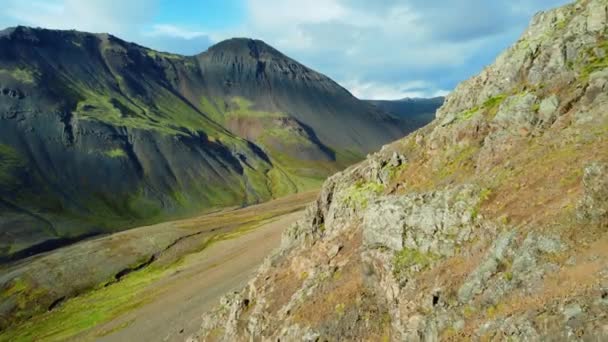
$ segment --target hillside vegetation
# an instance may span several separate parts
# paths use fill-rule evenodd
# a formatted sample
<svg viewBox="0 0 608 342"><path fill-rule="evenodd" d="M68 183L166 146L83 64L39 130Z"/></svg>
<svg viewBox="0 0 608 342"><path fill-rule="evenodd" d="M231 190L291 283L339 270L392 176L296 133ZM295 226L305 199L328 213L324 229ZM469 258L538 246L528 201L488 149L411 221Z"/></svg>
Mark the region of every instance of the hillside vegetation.
<svg viewBox="0 0 608 342"><path fill-rule="evenodd" d="M327 176L361 159L384 143L403 136L406 132L398 119L357 99L330 79L300 64L259 40L233 39L217 44L204 53L188 57L154 51L119 39L112 35L15 27L0 32L0 262L10 261L55 248L86 237L223 207L247 205L318 187Z"/></svg>

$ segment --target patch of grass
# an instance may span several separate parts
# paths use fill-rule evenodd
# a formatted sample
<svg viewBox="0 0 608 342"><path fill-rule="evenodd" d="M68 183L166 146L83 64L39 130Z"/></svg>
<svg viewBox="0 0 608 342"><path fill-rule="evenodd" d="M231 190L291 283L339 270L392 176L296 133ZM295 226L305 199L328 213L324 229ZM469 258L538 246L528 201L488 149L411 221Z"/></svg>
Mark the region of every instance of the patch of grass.
<svg viewBox="0 0 608 342"><path fill-rule="evenodd" d="M388 172L389 180L391 182L404 170L408 167L407 161L398 166L390 166L392 165L385 166L385 170L389 171Z"/></svg>
<svg viewBox="0 0 608 342"><path fill-rule="evenodd" d="M470 319L471 318L476 314L477 310L473 307L469 305L466 305L463 310L463 314L466 319Z"/></svg>
<svg viewBox="0 0 608 342"><path fill-rule="evenodd" d="M302 134L287 127L267 127L263 134L260 138L260 142L264 145L269 145L266 141L269 139L275 139L283 145L293 145L297 146L301 148L315 148L315 146L311 140L306 136Z"/></svg>
<svg viewBox="0 0 608 342"><path fill-rule="evenodd" d="M0 144L0 185L4 186L6 190L10 190L7 188L19 185L18 175L22 169L27 165L24 160L21 156L13 147L4 144Z"/></svg>
<svg viewBox="0 0 608 342"><path fill-rule="evenodd" d="M234 97L230 99L229 104L231 104L233 108L226 113L226 114L230 116L245 117L287 117L286 113L278 112L271 112L255 110L250 107L254 107L254 103L242 97Z"/></svg>
<svg viewBox="0 0 608 342"><path fill-rule="evenodd" d="M564 187L572 186L573 185L577 183L582 181L583 174L583 170L581 168L577 169L576 169L569 173L564 176L560 181L560 185Z"/></svg>
<svg viewBox="0 0 608 342"><path fill-rule="evenodd" d="M0 75L7 75L20 82L26 84L32 84L36 83L36 80L39 74L34 70L23 68L15 68L13 69L0 69Z"/></svg>
<svg viewBox="0 0 608 342"><path fill-rule="evenodd" d="M111 158L123 158L127 157L127 155L125 151L121 148L115 148L105 152L105 156L106 155Z"/></svg>
<svg viewBox="0 0 608 342"><path fill-rule="evenodd" d="M479 200L477 204L473 209L471 212L471 216L474 220L478 216L482 205L492 196L492 189L488 188L484 188L480 193L479 196Z"/></svg>
<svg viewBox="0 0 608 342"><path fill-rule="evenodd" d="M466 173L474 156L478 151L480 147L474 146L468 146L454 151L453 155L445 157L447 160L437 173L435 178L437 182L446 180L448 178L453 176L458 173Z"/></svg>
<svg viewBox="0 0 608 342"><path fill-rule="evenodd" d="M153 58L163 58L173 60L178 60L186 58L186 57L180 55L152 50L146 50L146 54L150 57Z"/></svg>
<svg viewBox="0 0 608 342"><path fill-rule="evenodd" d="M148 268L126 276L119 283L93 291L81 296L69 300L54 311L48 312L27 321L23 324L5 331L0 337L0 341L63 340L70 338L87 329L110 320L145 303L148 299L144 291L147 285L161 278L166 270L157 268Z"/></svg>
<svg viewBox="0 0 608 342"><path fill-rule="evenodd" d="M352 207L363 209L367 207L370 199L382 193L385 189L383 185L375 182L369 182L359 181L345 190L344 203Z"/></svg>
<svg viewBox="0 0 608 342"><path fill-rule="evenodd" d="M177 268L189 262L188 258L195 253L201 252L217 242L237 238L272 220L278 213L268 213L261 215L247 216L241 219L236 218L239 226L232 231L220 234L204 240L195 250L190 251L188 255L184 255L165 265L154 264L124 276L119 282L104 287L105 283L100 284L95 289L77 297L69 299L62 305L50 312L45 312L30 319L19 325L10 328L0 334L0 342L48 340L52 341L67 340L92 328L108 322L147 303L154 298L155 293L149 291L149 285L171 276ZM22 292L24 297L34 287L25 280L17 279L11 286L2 292L2 296ZM102 337L127 326L130 321L112 330L100 332ZM138 262L146 262L145 258Z"/></svg>
<svg viewBox="0 0 608 342"><path fill-rule="evenodd" d="M212 119L217 122L223 124L225 123L225 116L222 110L220 103L224 102L220 99L215 99L209 98L202 96L200 102L200 107L202 111Z"/></svg>
<svg viewBox="0 0 608 342"><path fill-rule="evenodd" d="M344 315L345 311L345 305L344 303L340 303L335 306L335 310L336 314L340 317Z"/></svg>
<svg viewBox="0 0 608 342"><path fill-rule="evenodd" d="M271 193L274 198L280 197L297 192L298 191L298 187L288 174L277 164L274 168L270 169L267 174L270 184Z"/></svg>
<svg viewBox="0 0 608 342"><path fill-rule="evenodd" d="M1 296L1 297L5 298L13 295L18 293L22 293L29 289L29 286L27 282L21 278L16 278L12 280L12 282L2 291Z"/></svg>
<svg viewBox="0 0 608 342"><path fill-rule="evenodd" d="M431 265L435 261L440 257L432 253L424 253L414 249L405 248L394 255L393 262L394 269L397 271L401 271L407 269L412 266L416 265L420 266L421 269L425 269Z"/></svg>
<svg viewBox="0 0 608 342"><path fill-rule="evenodd" d="M505 100L507 96L504 94L500 94L490 98L484 102L481 106L476 106L469 109L457 115L458 120L469 120L474 116L479 113L484 113L485 116L491 117L495 116L497 112L500 105Z"/></svg>
<svg viewBox="0 0 608 342"><path fill-rule="evenodd" d="M493 118L497 113L500 106L504 101L507 97L505 94L501 94L494 96L484 102L483 106L484 114L489 118Z"/></svg>
<svg viewBox="0 0 608 342"><path fill-rule="evenodd" d="M471 118L477 113L479 112L481 108L478 106L476 106L472 108L463 112L458 115L458 118L462 120L467 120Z"/></svg>
<svg viewBox="0 0 608 342"><path fill-rule="evenodd" d="M231 137L231 140L237 140L227 134L223 127L219 124L201 113L197 109L165 89L160 89L154 92L155 96L153 102L141 100L137 98L129 99L111 89L92 89L86 84L80 84L76 86L79 99L75 113L82 119L101 121L120 127L125 127L156 131L166 135L189 135L193 133L202 131L217 138Z"/></svg>
<svg viewBox="0 0 608 342"><path fill-rule="evenodd" d="M584 81L588 80L590 75L595 72L603 69L608 68L608 40L601 40L594 46L587 49L583 51L581 55L575 63L581 65L582 63L581 75L581 79ZM597 54L596 49L603 50L602 54Z"/></svg>
<svg viewBox="0 0 608 342"><path fill-rule="evenodd" d="M489 307L486 310L486 317L490 319L495 319L500 313L504 309L502 305L501 304L497 304Z"/></svg>
<svg viewBox="0 0 608 342"><path fill-rule="evenodd" d="M18 310L16 314L9 318L11 322L18 321L28 318L28 313L20 310L26 307L28 303L35 302L41 297L47 294L46 290L36 286L35 282L31 281L28 276L21 276L10 281L0 293L0 297L5 298L13 297L16 302ZM0 334L0 342L2 338Z"/></svg>

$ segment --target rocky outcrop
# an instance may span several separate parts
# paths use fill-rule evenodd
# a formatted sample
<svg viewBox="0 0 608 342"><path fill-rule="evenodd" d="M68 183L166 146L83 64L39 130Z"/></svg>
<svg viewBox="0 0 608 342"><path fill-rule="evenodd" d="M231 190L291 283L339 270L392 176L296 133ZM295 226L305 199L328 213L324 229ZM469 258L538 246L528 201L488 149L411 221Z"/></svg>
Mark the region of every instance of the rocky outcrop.
<svg viewBox="0 0 608 342"><path fill-rule="evenodd" d="M382 340L405 341L469 340L605 340L608 336L607 293L608 285L608 223L606 219L606 163L608 159L608 98L604 90L608 81L606 2L602 0L583 0L536 16L522 38L482 73L458 86L438 112L438 118L429 126L370 155L367 160L331 177L325 184L317 201L309 207L306 218L285 231L282 249L271 258L244 290L227 298L240 298L205 315L201 331L190 340L210 341L267 340ZM366 332L355 330L353 321L367 328Z"/></svg>
<svg viewBox="0 0 608 342"><path fill-rule="evenodd" d="M605 200L608 198L608 164L595 162L584 169L583 180L584 192L584 196L579 205L578 211L579 219L584 221L587 220L591 222L604 225L608 224L608 201Z"/></svg>

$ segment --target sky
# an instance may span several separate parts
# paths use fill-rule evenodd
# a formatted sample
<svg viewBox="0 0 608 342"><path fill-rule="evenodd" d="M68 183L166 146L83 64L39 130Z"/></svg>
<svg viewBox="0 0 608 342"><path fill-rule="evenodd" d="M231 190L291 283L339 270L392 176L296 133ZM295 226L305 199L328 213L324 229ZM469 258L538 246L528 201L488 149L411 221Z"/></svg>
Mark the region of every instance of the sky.
<svg viewBox="0 0 608 342"><path fill-rule="evenodd" d="M447 94L461 81L473 76L494 60L500 52L517 40L535 13L570 2L566 0L251 0L0 0L0 28L21 25L58 29L74 29L96 33L107 32L126 40L159 50L187 55L193 55L204 51L213 44L232 37L245 37L261 39L298 61L332 78L361 99L398 99L408 97L429 97Z"/></svg>

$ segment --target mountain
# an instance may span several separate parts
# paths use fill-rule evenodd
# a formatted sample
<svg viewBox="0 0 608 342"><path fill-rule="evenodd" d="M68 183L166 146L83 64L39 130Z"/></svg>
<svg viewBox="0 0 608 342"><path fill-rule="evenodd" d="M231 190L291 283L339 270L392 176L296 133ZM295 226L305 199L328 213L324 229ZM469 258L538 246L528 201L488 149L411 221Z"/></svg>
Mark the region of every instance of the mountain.
<svg viewBox="0 0 608 342"><path fill-rule="evenodd" d="M433 123L373 154L363 162L327 179L316 202L307 209L307 216L284 233L281 250L267 260L244 289L225 296L217 308L205 316L199 333L190 340L244 341L249 340L298 340L417 341L462 340L599 341L607 339L608 275L608 3L604 0L581 0L561 8L537 14L521 38L478 75L460 84L446 99Z"/></svg>
<svg viewBox="0 0 608 342"><path fill-rule="evenodd" d="M368 152L405 134L397 119L357 99L330 79L300 64L260 41L245 39L233 39L218 44L200 55L187 57L154 51L119 39L111 35L17 27L0 31L0 260L22 257L92 235L215 208L254 203L317 186L328 175L362 158Z"/></svg>
<svg viewBox="0 0 608 342"><path fill-rule="evenodd" d="M367 100L365 101L400 119L408 130L412 131L425 126L435 118L435 112L440 108L444 101L445 97L437 97L433 98L406 98L399 100Z"/></svg>

